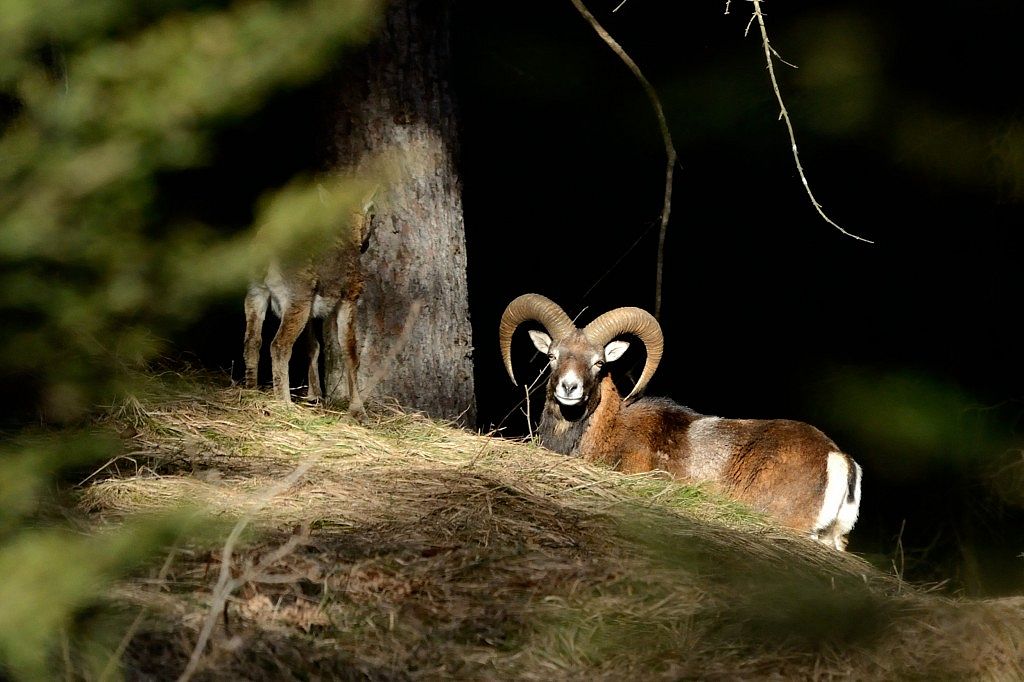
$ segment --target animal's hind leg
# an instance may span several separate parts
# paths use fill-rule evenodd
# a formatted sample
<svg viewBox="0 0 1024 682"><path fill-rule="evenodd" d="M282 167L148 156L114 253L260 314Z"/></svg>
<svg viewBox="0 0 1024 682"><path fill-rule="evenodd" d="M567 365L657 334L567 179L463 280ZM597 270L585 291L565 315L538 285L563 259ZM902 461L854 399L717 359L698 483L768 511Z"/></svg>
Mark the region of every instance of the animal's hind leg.
<svg viewBox="0 0 1024 682"><path fill-rule="evenodd" d="M244 304L246 319L246 329L243 350L243 358L245 366L245 386L249 388L256 388L258 380L258 366L262 340L262 329L269 301L269 290L263 286L255 285L250 287L246 295Z"/></svg>
<svg viewBox="0 0 1024 682"><path fill-rule="evenodd" d="M309 320L311 309L311 301L296 300L291 302L287 308L281 311L282 317L280 326L271 344L271 355L274 390L276 397L286 402L290 402L289 365L292 349L297 338Z"/></svg>
<svg viewBox="0 0 1024 682"><path fill-rule="evenodd" d="M809 535L811 539L827 547L833 548L840 551L844 551L846 546L846 538L838 524L834 522L825 528L817 529Z"/></svg>
<svg viewBox="0 0 1024 682"><path fill-rule="evenodd" d="M320 353L320 345L315 332L312 320L309 320L306 325L309 358L308 377L308 385L307 398L310 400L318 400L322 399L318 362Z"/></svg>
<svg viewBox="0 0 1024 682"><path fill-rule="evenodd" d="M358 390L357 382L358 368L358 349L357 345L355 312L356 302L349 300L343 300L337 305L336 316L338 339L341 346L341 355L345 364L344 372L349 400L349 412L358 417L362 415L364 411L362 400Z"/></svg>

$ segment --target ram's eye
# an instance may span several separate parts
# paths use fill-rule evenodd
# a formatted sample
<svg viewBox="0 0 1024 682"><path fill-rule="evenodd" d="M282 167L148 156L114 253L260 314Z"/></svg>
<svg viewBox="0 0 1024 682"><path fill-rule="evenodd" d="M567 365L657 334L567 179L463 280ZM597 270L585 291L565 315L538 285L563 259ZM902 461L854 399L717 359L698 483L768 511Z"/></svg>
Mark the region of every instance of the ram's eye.
<svg viewBox="0 0 1024 682"><path fill-rule="evenodd" d="M603 360L597 360L594 364L595 369L599 369L603 367L605 363Z"/></svg>
<svg viewBox="0 0 1024 682"><path fill-rule="evenodd" d="M552 353L548 353L547 357L548 357L549 360L554 361L555 359L555 355Z"/></svg>

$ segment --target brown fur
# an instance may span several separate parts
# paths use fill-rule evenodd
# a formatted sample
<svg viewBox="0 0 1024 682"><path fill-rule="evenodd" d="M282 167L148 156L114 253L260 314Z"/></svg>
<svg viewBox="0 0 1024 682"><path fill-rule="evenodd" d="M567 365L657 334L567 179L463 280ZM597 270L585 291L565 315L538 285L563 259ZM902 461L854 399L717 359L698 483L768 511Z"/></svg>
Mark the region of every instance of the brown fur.
<svg viewBox="0 0 1024 682"><path fill-rule="evenodd" d="M324 332L326 343L339 343L345 363L346 389L351 411L358 414L363 411L356 383L358 360L355 316L355 307L364 285L364 277L360 264L360 245L368 238L367 229L368 216L363 212L353 216L352 235L341 235L333 249L303 266L295 269L270 268L265 278L251 284L245 300L246 330L244 343L245 383L247 387L256 388L263 321L273 293L284 294L279 312L281 321L270 348L274 393L280 400L290 401L289 363L293 346L303 328L307 330L309 344L308 399L322 399L318 362L320 345L309 322L318 312L325 317Z"/></svg>
<svg viewBox="0 0 1024 682"><path fill-rule="evenodd" d="M821 530L814 527L825 496L828 454L841 450L815 427L797 421L721 419L705 416L663 398L645 398L624 404L610 376L603 371L580 373L578 365L595 352L574 339L558 343L559 358L548 384L547 397L538 432L543 445L562 453L606 464L628 474L661 469L682 480L697 483L708 482L726 494L748 504L794 530L814 534ZM572 414L555 399L554 385L569 366L585 377L585 402ZM854 482L851 465L850 491Z"/></svg>

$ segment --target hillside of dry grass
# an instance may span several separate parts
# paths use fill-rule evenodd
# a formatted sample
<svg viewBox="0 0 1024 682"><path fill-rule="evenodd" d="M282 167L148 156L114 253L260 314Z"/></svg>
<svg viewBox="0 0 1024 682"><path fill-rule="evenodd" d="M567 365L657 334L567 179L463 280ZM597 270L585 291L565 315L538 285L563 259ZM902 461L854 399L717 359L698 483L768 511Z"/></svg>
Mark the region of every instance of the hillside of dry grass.
<svg viewBox="0 0 1024 682"><path fill-rule="evenodd" d="M877 571L854 555L842 555L776 529L736 504L657 475L626 476L549 453L531 444L481 436L378 405L364 426L322 407L282 405L263 393L178 377L112 409L107 420L125 442L125 455L108 463L80 487L77 503L98 530L136 515L189 505L207 520L204 532L182 537L159 566L120 585L110 597L125 616L123 666L128 679L174 679L187 669L198 679L623 679L736 678L871 679L900 677L1020 679L1024 674L1024 600L959 601L921 591Z"/></svg>

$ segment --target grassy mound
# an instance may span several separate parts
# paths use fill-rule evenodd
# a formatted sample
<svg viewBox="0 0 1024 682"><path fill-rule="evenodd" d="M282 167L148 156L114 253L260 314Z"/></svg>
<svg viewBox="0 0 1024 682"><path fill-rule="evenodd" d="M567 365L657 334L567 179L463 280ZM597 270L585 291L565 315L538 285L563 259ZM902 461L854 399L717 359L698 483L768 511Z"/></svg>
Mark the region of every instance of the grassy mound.
<svg viewBox="0 0 1024 682"><path fill-rule="evenodd" d="M477 435L379 406L364 426L325 408L281 405L262 393L181 380L147 397L132 399L114 409L109 418L124 437L127 454L107 464L83 486L78 500L96 527L121 523L128 515L192 504L225 523L212 531L218 540L182 540L157 572L120 585L113 598L135 621L125 640L125 672L129 679L171 679L184 671L205 628L211 637L192 665L199 679L510 679L846 678L949 677L1020 678L1024 673L1024 600L958 601L914 589L851 555L842 555L776 529L736 504L657 475L625 476L550 453L533 445Z"/></svg>

